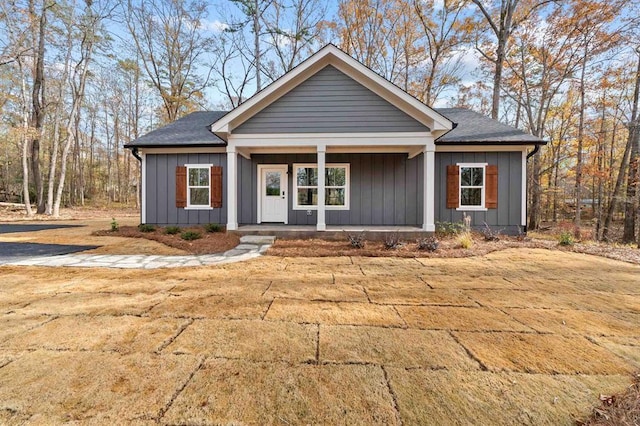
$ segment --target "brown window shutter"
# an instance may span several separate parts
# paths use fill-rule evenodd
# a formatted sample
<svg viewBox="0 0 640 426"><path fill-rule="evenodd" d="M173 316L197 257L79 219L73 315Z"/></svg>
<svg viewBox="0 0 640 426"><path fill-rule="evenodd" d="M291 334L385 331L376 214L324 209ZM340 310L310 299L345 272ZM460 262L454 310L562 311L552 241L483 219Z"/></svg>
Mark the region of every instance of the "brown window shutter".
<svg viewBox="0 0 640 426"><path fill-rule="evenodd" d="M485 172L486 176L485 197L485 207L489 209L496 209L498 202L498 170L497 165L487 165Z"/></svg>
<svg viewBox="0 0 640 426"><path fill-rule="evenodd" d="M222 167L218 166L211 166L211 206L215 208L222 208L222 184L223 186L222 177Z"/></svg>
<svg viewBox="0 0 640 426"><path fill-rule="evenodd" d="M176 208L183 208L187 206L187 168L184 166L176 166Z"/></svg>
<svg viewBox="0 0 640 426"><path fill-rule="evenodd" d="M447 191L446 208L459 208L459 167L456 165L447 165Z"/></svg>

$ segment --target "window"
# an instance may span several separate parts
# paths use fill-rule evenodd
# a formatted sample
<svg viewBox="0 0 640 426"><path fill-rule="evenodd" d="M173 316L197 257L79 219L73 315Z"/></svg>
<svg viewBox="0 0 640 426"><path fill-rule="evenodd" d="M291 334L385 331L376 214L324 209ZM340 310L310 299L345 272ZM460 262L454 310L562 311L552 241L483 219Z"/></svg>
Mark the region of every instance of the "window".
<svg viewBox="0 0 640 426"><path fill-rule="evenodd" d="M485 170L486 164L458 164L459 168L459 180L460 184L459 199L459 209L471 210L476 209L485 210Z"/></svg>
<svg viewBox="0 0 640 426"><path fill-rule="evenodd" d="M187 165L187 207L198 208L210 208L210 166L206 165Z"/></svg>
<svg viewBox="0 0 640 426"><path fill-rule="evenodd" d="M318 169L316 164L300 164L294 166L294 209L299 210L312 210L317 208L318 198ZM325 170L325 205L327 209L344 210L348 210L349 164L327 164Z"/></svg>

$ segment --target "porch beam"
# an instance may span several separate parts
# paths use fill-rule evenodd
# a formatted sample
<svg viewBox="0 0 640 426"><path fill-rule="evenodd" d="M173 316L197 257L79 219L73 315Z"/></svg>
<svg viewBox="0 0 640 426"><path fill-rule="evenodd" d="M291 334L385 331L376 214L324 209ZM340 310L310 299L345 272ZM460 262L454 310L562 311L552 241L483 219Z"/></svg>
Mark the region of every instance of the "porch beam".
<svg viewBox="0 0 640 426"><path fill-rule="evenodd" d="M435 146L433 142L428 144L424 148L424 162L423 203L423 230L427 232L435 232Z"/></svg>
<svg viewBox="0 0 640 426"><path fill-rule="evenodd" d="M237 157L236 148L233 146L227 146L227 203L227 230L238 230L237 209Z"/></svg>
<svg viewBox="0 0 640 426"><path fill-rule="evenodd" d="M318 177L317 175L318 182L317 189L318 187L317 202L317 225L316 227L317 231L326 231L325 206L325 180L326 158L326 146L318 144L317 147L317 167ZM293 196L297 196L297 194L293 194Z"/></svg>

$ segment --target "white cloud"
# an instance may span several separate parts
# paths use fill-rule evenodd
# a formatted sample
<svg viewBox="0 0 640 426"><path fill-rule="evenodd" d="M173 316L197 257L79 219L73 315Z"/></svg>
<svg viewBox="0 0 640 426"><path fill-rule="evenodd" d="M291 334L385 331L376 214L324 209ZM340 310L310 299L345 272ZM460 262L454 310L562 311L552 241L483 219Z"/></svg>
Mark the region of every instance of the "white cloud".
<svg viewBox="0 0 640 426"><path fill-rule="evenodd" d="M205 20L207 19L200 21L200 25L202 29L215 32L215 33L219 33L229 29L229 25L216 19L212 20Z"/></svg>

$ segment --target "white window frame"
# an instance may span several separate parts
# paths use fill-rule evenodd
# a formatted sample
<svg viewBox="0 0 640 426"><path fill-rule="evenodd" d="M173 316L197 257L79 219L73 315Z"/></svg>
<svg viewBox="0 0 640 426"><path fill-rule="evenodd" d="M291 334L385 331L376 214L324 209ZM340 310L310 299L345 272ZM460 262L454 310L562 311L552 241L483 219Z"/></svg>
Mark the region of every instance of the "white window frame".
<svg viewBox="0 0 640 426"><path fill-rule="evenodd" d="M459 174L458 179L458 203L459 207L455 210L464 211L485 211L489 210L485 206L486 180L486 167L489 163L457 163ZM482 168L483 177L482 186L462 186L462 168ZM477 206L473 205L463 205L461 193L463 188L481 188L481 205Z"/></svg>
<svg viewBox="0 0 640 426"><path fill-rule="evenodd" d="M211 170L212 164L185 164L187 171L186 181L187 189L187 206L184 208L187 210L212 210L211 203ZM189 183L189 173L191 169L208 169L208 176L209 186L191 186ZM190 194L192 188L207 188L209 193L208 201L207 205L191 205L191 199Z"/></svg>
<svg viewBox="0 0 640 426"><path fill-rule="evenodd" d="M345 206L325 205L325 210L350 210L350 163L327 163L324 169L335 168L345 168L345 186L329 186L325 185L325 189L340 188L345 188ZM302 164L293 164L293 189L292 193L293 203L293 210L317 210L318 205L298 205L298 196L297 171L301 168L318 168L317 163L306 163ZM315 186L302 186L299 188L318 188L319 185ZM318 176L318 180L322 177ZM325 179L324 175L321 179Z"/></svg>

